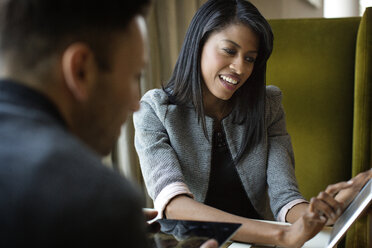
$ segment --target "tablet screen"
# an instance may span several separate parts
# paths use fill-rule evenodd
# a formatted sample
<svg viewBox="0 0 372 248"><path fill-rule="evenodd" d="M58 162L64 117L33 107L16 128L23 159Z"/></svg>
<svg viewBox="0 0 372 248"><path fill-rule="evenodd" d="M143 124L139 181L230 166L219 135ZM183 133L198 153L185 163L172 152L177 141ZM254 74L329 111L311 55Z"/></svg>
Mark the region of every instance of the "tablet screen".
<svg viewBox="0 0 372 248"><path fill-rule="evenodd" d="M344 212L339 218L334 225L329 242L327 248L333 248L339 242L346 232L355 221L362 213L372 202L372 178L368 182L358 194L352 202Z"/></svg>
<svg viewBox="0 0 372 248"><path fill-rule="evenodd" d="M171 248L175 247L186 248L199 248L201 244L202 244L209 239L215 239L221 247L238 229L242 225L237 223L214 222L194 221L164 219L156 220L161 226L160 232L154 234L150 234L150 248Z"/></svg>

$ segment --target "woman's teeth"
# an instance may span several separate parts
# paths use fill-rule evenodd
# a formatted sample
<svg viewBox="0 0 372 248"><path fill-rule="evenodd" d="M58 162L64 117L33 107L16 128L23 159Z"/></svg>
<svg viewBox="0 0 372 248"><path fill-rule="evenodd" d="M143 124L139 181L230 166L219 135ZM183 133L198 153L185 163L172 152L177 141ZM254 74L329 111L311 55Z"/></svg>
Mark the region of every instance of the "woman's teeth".
<svg viewBox="0 0 372 248"><path fill-rule="evenodd" d="M235 80L229 77L221 75L220 78L224 80L225 81L229 82L229 83L234 85L238 84L238 81Z"/></svg>

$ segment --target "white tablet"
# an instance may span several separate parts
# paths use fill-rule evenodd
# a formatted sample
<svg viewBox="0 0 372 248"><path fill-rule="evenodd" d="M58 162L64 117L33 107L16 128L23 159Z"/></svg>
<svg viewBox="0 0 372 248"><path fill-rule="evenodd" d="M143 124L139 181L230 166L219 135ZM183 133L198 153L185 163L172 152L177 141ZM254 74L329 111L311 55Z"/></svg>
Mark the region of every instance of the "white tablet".
<svg viewBox="0 0 372 248"><path fill-rule="evenodd" d="M335 247L345 234L350 227L364 211L368 208L372 201L372 178L368 182L358 194L356 197L344 212L339 218L334 225L331 234L330 239L326 247L331 248Z"/></svg>

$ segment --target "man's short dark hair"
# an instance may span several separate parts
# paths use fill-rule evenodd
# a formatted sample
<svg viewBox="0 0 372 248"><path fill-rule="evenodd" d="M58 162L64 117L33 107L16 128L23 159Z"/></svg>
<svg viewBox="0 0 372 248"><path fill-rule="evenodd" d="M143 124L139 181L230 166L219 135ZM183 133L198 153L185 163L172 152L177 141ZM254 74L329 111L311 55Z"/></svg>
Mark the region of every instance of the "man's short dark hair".
<svg viewBox="0 0 372 248"><path fill-rule="evenodd" d="M151 0L88 0L0 0L0 56L6 54L11 53L15 63L21 63L22 68L32 69L39 61L53 53L58 52L72 42L79 41L88 43L96 54L98 64L102 67L107 67L103 54L107 52L105 48L110 48L109 39L110 34L116 31L124 30L133 17L144 12Z"/></svg>

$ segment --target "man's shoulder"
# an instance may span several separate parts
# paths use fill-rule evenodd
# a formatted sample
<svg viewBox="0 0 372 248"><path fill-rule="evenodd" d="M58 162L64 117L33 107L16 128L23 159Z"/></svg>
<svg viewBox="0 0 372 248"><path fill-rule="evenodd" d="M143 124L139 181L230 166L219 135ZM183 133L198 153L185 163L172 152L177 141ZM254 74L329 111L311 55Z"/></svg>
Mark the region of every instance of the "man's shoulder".
<svg viewBox="0 0 372 248"><path fill-rule="evenodd" d="M26 164L49 163L63 163L72 160L97 160L98 157L76 137L68 131L68 129L59 123L51 119L35 118L24 118L17 116L0 124L0 135L4 138L0 140L0 157L5 156L9 157L13 156L14 160L11 161L19 161ZM8 151L7 146L13 147Z"/></svg>
<svg viewBox="0 0 372 248"><path fill-rule="evenodd" d="M51 189L55 186L54 191L58 188L58 183L62 187L71 189L82 187L78 192L87 193L92 187L96 188L101 183L110 188L114 187L118 190L125 190L126 186L123 178L109 168L103 165L99 156L65 128L56 122L39 119L31 120L26 118L22 119L17 117L13 121L9 121L5 124L0 124L0 158L2 162L1 173L14 181L22 181L30 187L36 190L41 190L43 186L38 183L42 182Z"/></svg>
<svg viewBox="0 0 372 248"><path fill-rule="evenodd" d="M143 219L141 214L142 198L140 192L126 179L101 163L101 158L65 129L47 122L39 125L20 123L16 121L11 134L2 131L0 122L0 138L0 157L2 166L0 168L1 193L0 200L0 217L3 227L14 228L15 233L29 226L34 227L28 232L38 238L42 233L51 232L61 237L58 230L69 230L64 233L71 238L74 233L82 233L89 236L98 235L95 239L109 241L109 236L119 228L131 233L127 226L134 226ZM46 237L44 242L58 242Z"/></svg>

